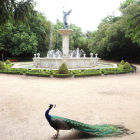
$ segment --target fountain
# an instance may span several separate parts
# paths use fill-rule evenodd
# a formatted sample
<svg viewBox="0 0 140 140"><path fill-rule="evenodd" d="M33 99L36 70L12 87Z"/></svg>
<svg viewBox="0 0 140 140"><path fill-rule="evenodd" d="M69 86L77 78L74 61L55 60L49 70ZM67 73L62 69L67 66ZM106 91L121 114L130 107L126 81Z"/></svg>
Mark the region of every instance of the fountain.
<svg viewBox="0 0 140 140"><path fill-rule="evenodd" d="M70 12L63 12L64 16L63 15L64 25L65 25L63 29L60 29L56 31L61 35L62 35L62 52L59 50L55 51L53 50L49 50L47 53L47 57L40 57L40 55L41 54L37 53L37 58L35 53L33 59L34 63L37 68L47 68L58 69L61 65L62 63L66 63L68 69L87 68L91 68L95 66L97 66L98 59L97 55L99 54L94 54L97 56L95 57L94 58L92 53L90 58L86 57L86 55L83 50L79 50L79 48L73 51L69 50L69 35L73 33L74 31L70 29L68 29L67 17L70 13L72 10L68 11ZM81 57L82 55L83 53L83 57Z"/></svg>
<svg viewBox="0 0 140 140"><path fill-rule="evenodd" d="M34 56L33 60L35 64L36 67L39 68L49 68L58 69L61 65L62 63L66 63L68 68L70 69L83 68L91 68L95 66L97 66L98 58L96 53L96 57L93 57L93 54L91 54L91 57L86 57L86 55L83 50L79 50L79 48L75 49L77 50L71 51L71 50L69 51L68 47L65 46L65 49L63 46L63 52L62 52L59 50L56 51L52 50L48 51L47 53L47 57L40 57L40 55L41 54L37 53L37 58L35 53ZM80 56L83 54L83 57Z"/></svg>

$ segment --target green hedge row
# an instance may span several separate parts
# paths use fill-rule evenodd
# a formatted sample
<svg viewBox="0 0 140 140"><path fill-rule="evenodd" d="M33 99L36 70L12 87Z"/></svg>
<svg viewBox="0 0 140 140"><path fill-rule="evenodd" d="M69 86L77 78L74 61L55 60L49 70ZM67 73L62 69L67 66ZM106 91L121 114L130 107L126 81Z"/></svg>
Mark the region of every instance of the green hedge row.
<svg viewBox="0 0 140 140"><path fill-rule="evenodd" d="M1 71L0 69L0 73L4 73L11 74L19 74L21 72L11 71Z"/></svg>
<svg viewBox="0 0 140 140"><path fill-rule="evenodd" d="M71 70L72 73L76 74L77 73L81 73L81 70Z"/></svg>
<svg viewBox="0 0 140 140"><path fill-rule="evenodd" d="M131 69L123 69L123 66L125 65L119 64L118 63L119 68L113 68L99 69L101 70L95 69L88 69L83 71L81 70L72 70L70 71L66 74L59 74L57 70L47 70L46 69L45 74L43 69L30 69L32 70L27 69L15 68L9 68L14 64L6 64L5 67L6 68L0 69L0 73L14 74L18 74L23 75L25 72L27 76L28 75L35 76L50 77L52 75L55 77L69 77L73 76L74 73L75 77L81 77L92 76L101 75L103 73L104 75L113 74L118 74L125 73L134 72L134 69L130 68Z"/></svg>
<svg viewBox="0 0 140 140"><path fill-rule="evenodd" d="M82 72L82 73L75 74L75 77L81 77L94 76L102 75L102 72L100 70L99 72L87 73Z"/></svg>
<svg viewBox="0 0 140 140"><path fill-rule="evenodd" d="M48 77L50 77L50 74L46 73L44 73L43 69L31 69L33 70L28 70L26 73L26 75L35 76Z"/></svg>
<svg viewBox="0 0 140 140"><path fill-rule="evenodd" d="M100 72L100 70L96 69L88 69L83 71L85 72L83 73L91 73Z"/></svg>
<svg viewBox="0 0 140 140"><path fill-rule="evenodd" d="M30 73L26 72L26 75L33 76L37 76L46 77L50 77L50 75L49 74L41 73Z"/></svg>
<svg viewBox="0 0 140 140"><path fill-rule="evenodd" d="M102 73L104 73L104 75L113 74L120 74L134 72L134 70L132 69L119 69L117 70L102 70Z"/></svg>
<svg viewBox="0 0 140 140"><path fill-rule="evenodd" d="M67 77L72 77L73 75L73 73L69 71L68 74L61 74L57 73L57 71L53 73L53 76L56 77L66 78Z"/></svg>
<svg viewBox="0 0 140 140"><path fill-rule="evenodd" d="M1 73L14 74L18 74L22 75L28 70L26 69L14 68L10 68L11 66L11 64L7 64L5 69L1 69L0 72Z"/></svg>
<svg viewBox="0 0 140 140"><path fill-rule="evenodd" d="M9 68L13 65L15 64L5 64L5 68Z"/></svg>

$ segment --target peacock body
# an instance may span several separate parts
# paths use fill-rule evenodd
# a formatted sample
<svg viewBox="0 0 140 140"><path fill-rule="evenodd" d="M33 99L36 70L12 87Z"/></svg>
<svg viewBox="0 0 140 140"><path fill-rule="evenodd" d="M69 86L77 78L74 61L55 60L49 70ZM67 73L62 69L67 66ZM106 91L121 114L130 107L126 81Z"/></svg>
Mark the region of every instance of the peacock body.
<svg viewBox="0 0 140 140"><path fill-rule="evenodd" d="M124 127L122 127L115 125L92 125L86 124L73 120L57 116L51 115L48 114L53 105L50 105L50 108L46 111L45 115L50 125L56 130L57 130L57 134L56 136L57 138L59 134L59 130L68 130L73 129L81 131L88 133L91 133L95 135L96 136L102 136L107 135L111 136L111 135L115 136L123 134L125 130Z"/></svg>

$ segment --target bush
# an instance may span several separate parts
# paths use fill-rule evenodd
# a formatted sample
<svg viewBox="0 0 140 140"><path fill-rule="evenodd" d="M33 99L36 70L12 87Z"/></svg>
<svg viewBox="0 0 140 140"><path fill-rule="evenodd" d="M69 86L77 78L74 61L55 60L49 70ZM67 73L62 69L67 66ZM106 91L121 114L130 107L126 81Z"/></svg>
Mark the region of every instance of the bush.
<svg viewBox="0 0 140 140"><path fill-rule="evenodd" d="M6 63L5 68L9 68L13 65L15 64L7 64Z"/></svg>
<svg viewBox="0 0 140 140"><path fill-rule="evenodd" d="M50 74L50 75L54 73L49 70L46 70L46 74Z"/></svg>
<svg viewBox="0 0 140 140"><path fill-rule="evenodd" d="M108 74L107 70L105 73L104 71L104 75L108 75Z"/></svg>
<svg viewBox="0 0 140 140"><path fill-rule="evenodd" d="M124 61L123 59L120 63L120 64L124 65Z"/></svg>
<svg viewBox="0 0 140 140"><path fill-rule="evenodd" d="M82 77L93 76L97 76L102 75L101 71L97 72L91 73L83 73L85 72L81 73L75 74L75 77Z"/></svg>
<svg viewBox="0 0 140 140"><path fill-rule="evenodd" d="M67 74L68 73L68 69L66 64L64 63L63 62L58 71L59 74Z"/></svg>
<svg viewBox="0 0 140 140"><path fill-rule="evenodd" d="M59 72L56 70L50 70L50 74L52 75L54 73ZM48 73L47 69L46 72L47 73Z"/></svg>
<svg viewBox="0 0 140 140"><path fill-rule="evenodd" d="M126 62L123 67L123 69L131 69L130 64L127 62Z"/></svg>
<svg viewBox="0 0 140 140"><path fill-rule="evenodd" d="M4 68L4 64L1 60L0 63L0 69L4 69L5 67Z"/></svg>
<svg viewBox="0 0 140 140"><path fill-rule="evenodd" d="M25 73L22 71L18 74L23 75Z"/></svg>
<svg viewBox="0 0 140 140"><path fill-rule="evenodd" d="M8 60L6 60L6 64L10 64L12 63Z"/></svg>
<svg viewBox="0 0 140 140"><path fill-rule="evenodd" d="M68 74L62 74L55 72L53 74L54 77L66 78L67 77L72 77L73 73L71 72L66 73Z"/></svg>
<svg viewBox="0 0 140 140"><path fill-rule="evenodd" d="M44 70L42 69L34 69L26 71L26 75L35 76L48 77L50 77L50 73L46 73L48 72L44 73Z"/></svg>
<svg viewBox="0 0 140 140"><path fill-rule="evenodd" d="M42 74L44 73L39 73L38 77L39 76L44 77L50 77L50 74L44 74L46 73Z"/></svg>
<svg viewBox="0 0 140 140"><path fill-rule="evenodd" d="M77 73L81 73L81 70L71 70L72 73L76 74Z"/></svg>

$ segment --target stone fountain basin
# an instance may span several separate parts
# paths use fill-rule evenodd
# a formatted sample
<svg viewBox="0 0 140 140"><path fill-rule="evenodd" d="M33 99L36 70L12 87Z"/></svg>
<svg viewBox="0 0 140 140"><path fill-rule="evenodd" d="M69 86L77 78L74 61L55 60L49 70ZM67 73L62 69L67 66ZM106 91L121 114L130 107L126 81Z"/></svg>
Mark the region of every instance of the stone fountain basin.
<svg viewBox="0 0 140 140"><path fill-rule="evenodd" d="M41 57L37 57L35 58L34 56L33 60L36 66L40 68L54 68L58 69L61 65L62 63L66 63L66 64L68 68L68 69L79 68L90 68L97 65L98 58L88 58L84 57L80 58L72 57L74 58L51 58Z"/></svg>

